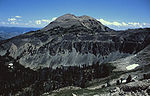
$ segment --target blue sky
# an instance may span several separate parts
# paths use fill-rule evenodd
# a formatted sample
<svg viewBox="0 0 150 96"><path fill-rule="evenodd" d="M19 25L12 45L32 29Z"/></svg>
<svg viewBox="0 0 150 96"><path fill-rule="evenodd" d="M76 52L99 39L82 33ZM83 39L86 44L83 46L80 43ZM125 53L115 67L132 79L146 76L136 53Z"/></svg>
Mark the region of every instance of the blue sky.
<svg viewBox="0 0 150 96"><path fill-rule="evenodd" d="M79 16L83 15L87 15L95 18L105 25L111 27L109 28L120 29L134 28L143 27L150 27L150 0L0 0L0 26L6 26L35 27L41 27L41 28L45 26L50 22L54 20L58 17L67 13L75 14L75 15Z"/></svg>

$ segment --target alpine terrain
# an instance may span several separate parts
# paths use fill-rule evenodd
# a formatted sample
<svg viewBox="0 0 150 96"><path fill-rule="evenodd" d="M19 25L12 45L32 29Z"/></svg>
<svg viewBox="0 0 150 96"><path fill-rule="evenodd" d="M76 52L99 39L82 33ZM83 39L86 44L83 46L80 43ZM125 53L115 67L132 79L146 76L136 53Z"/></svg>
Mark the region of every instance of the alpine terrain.
<svg viewBox="0 0 150 96"><path fill-rule="evenodd" d="M41 29L36 31L32 31L13 37L9 39L0 41L0 83L2 86L0 89L0 95L33 96L40 96L38 95L47 96L104 96L135 96L139 95L142 96L146 96L150 95L150 75L149 71L150 67L150 28L143 28L123 30L117 31L110 28L104 25L97 20L89 16L76 16L72 14L66 14L59 17L55 20L51 22L45 27Z"/></svg>

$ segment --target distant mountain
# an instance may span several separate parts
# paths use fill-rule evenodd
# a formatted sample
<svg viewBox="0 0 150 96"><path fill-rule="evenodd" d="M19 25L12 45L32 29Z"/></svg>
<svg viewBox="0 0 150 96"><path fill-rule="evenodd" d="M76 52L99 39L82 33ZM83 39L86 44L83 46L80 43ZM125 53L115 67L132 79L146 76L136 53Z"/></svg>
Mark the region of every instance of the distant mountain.
<svg viewBox="0 0 150 96"><path fill-rule="evenodd" d="M39 29L41 28L33 28L19 27L6 27L0 26L0 37L7 39L21 34L31 31L34 31Z"/></svg>
<svg viewBox="0 0 150 96"><path fill-rule="evenodd" d="M4 38L0 37L0 40L4 40Z"/></svg>
<svg viewBox="0 0 150 96"><path fill-rule="evenodd" d="M44 28L40 30L36 31L29 32L25 34L18 36L15 37L0 43L0 54L3 55L7 53L9 50L10 54L9 55L16 59L23 65L27 67L34 68L38 68L41 66L46 67L50 67L48 66L54 67L54 68L62 65L67 66L81 65L85 64L89 65L97 62L102 63L113 61L117 59L131 55L137 53L143 49L148 45L150 44L150 30L149 28L141 29L130 30L120 31L116 31L107 27L100 22L93 18L88 16L77 16L70 14L66 14L64 15L59 17Z"/></svg>
<svg viewBox="0 0 150 96"><path fill-rule="evenodd" d="M42 29L35 31L31 31L24 34L19 35L6 40L2 40L0 43L0 95L5 96L13 95L18 96L52 96L50 95L63 96L81 96L85 95L94 96L104 96L102 95L111 96L134 96L138 95L143 96L150 96L150 32L150 28L143 28L124 30L118 31L111 29L104 25L100 22L93 18L88 16L76 16L72 14L66 14L59 17L55 20ZM60 90L56 90L60 88Z"/></svg>

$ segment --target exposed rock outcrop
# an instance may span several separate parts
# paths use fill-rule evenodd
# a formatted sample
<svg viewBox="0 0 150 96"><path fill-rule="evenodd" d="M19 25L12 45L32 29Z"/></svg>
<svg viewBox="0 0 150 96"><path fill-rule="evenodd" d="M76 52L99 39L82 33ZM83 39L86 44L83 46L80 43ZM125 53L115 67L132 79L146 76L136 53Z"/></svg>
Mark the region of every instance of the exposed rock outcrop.
<svg viewBox="0 0 150 96"><path fill-rule="evenodd" d="M6 54L9 50L10 54L9 55L16 59L23 65L27 67L33 68L37 68L40 66L47 67L51 66L53 67L57 67L62 65L66 66L71 65L76 65L91 64L97 62L103 63L106 62L113 61L120 58L128 56L131 54L134 54L140 51L150 44L150 28L121 31L115 31L101 24L100 22L93 18L88 16L76 16L69 14L67 14L60 17L59 17L44 28L40 30L36 31L29 32L25 34L0 42L0 55Z"/></svg>

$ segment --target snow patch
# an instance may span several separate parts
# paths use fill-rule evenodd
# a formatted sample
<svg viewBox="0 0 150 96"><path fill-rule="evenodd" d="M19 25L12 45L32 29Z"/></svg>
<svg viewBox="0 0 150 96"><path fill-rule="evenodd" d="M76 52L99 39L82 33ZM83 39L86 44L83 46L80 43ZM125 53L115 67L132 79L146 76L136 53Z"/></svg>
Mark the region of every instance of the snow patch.
<svg viewBox="0 0 150 96"><path fill-rule="evenodd" d="M97 93L96 95L92 95L95 96L99 96Z"/></svg>
<svg viewBox="0 0 150 96"><path fill-rule="evenodd" d="M13 68L13 63L9 63L11 64L8 64L8 68Z"/></svg>
<svg viewBox="0 0 150 96"><path fill-rule="evenodd" d="M126 67L127 70L132 70L139 66L139 64L133 64Z"/></svg>
<svg viewBox="0 0 150 96"><path fill-rule="evenodd" d="M132 64L136 64L136 62L134 62L134 58L136 58L136 54L135 55L129 54L127 57L124 58L122 58L115 61L110 62L113 63L114 66L117 68L114 71L125 71L129 69L129 70L133 70L129 68L133 66ZM129 65L132 65L132 66ZM128 68L128 69L127 68Z"/></svg>
<svg viewBox="0 0 150 96"><path fill-rule="evenodd" d="M13 66L13 63L10 63L9 66Z"/></svg>
<svg viewBox="0 0 150 96"><path fill-rule="evenodd" d="M126 83L126 80L123 80L122 83Z"/></svg>
<svg viewBox="0 0 150 96"><path fill-rule="evenodd" d="M72 96L78 96L76 94L72 93Z"/></svg>

